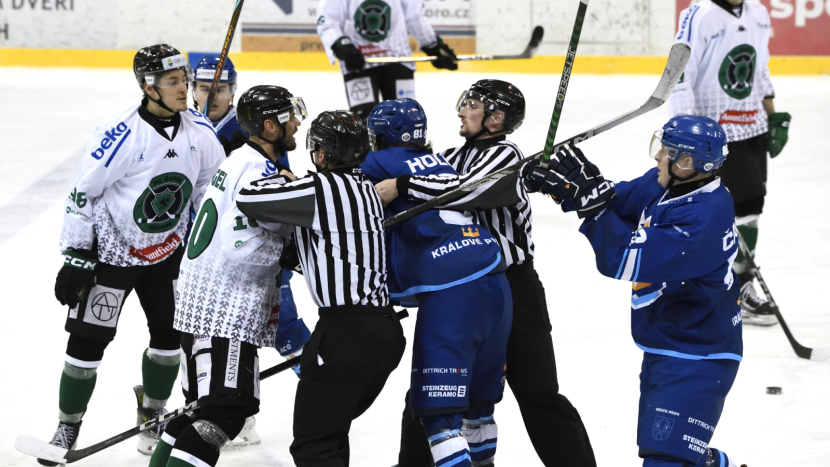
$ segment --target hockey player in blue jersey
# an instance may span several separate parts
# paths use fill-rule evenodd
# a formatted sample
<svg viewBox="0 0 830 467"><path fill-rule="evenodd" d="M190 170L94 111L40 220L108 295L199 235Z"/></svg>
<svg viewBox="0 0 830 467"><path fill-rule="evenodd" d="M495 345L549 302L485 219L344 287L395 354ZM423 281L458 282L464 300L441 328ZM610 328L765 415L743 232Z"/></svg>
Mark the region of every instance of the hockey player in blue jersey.
<svg viewBox="0 0 830 467"><path fill-rule="evenodd" d="M198 63L195 70L195 84L193 88L194 103L199 111L207 115L213 124L218 135L223 142L232 140L234 131L242 131L236 119L236 108L232 105L237 85L237 74L233 63L230 58L226 59L211 107L208 112L204 109L210 89L220 58L220 54L212 53L203 56Z"/></svg>
<svg viewBox="0 0 830 467"><path fill-rule="evenodd" d="M496 449L497 429L493 416L494 404L503 397L507 343L512 319L512 298L504 270L506 266L495 238L475 221L470 213L431 210L386 229L385 234L390 298L406 303L415 296L419 306L415 332L409 401L413 417L419 419L429 440L436 467L492 465ZM374 183L405 174L431 176L458 175L440 155L434 155L426 142L426 114L414 99L403 98L378 104L367 117L372 151L361 166L364 174ZM388 204L384 210L386 218L413 207L423 201L400 197Z"/></svg>
<svg viewBox="0 0 830 467"><path fill-rule="evenodd" d="M595 251L597 268L603 275L632 283L632 335L637 346L645 352L641 370L637 442L644 467L735 467L735 463L721 451L708 447L742 358L740 286L732 267L738 252L738 233L731 195L714 173L727 156L725 133L718 123L704 116L680 116L672 118L651 140L650 155L657 160L657 168L636 179L612 186L575 145L562 150L551 160L550 169L542 169L536 161L523 167L522 174L528 191L543 191L584 220L580 228Z"/></svg>

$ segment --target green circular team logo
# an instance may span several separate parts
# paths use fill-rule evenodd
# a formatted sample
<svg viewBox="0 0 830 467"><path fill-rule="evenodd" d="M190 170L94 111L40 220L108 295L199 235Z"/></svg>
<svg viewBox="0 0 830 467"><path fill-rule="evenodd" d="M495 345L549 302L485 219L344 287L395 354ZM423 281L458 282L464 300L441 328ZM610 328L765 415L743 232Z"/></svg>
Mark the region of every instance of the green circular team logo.
<svg viewBox="0 0 830 467"><path fill-rule="evenodd" d="M358 34L365 39L372 42L379 42L385 39L391 26L391 11L389 5L380 0L365 0L357 9L354 16L355 28Z"/></svg>
<svg viewBox="0 0 830 467"><path fill-rule="evenodd" d="M192 192L192 184L185 175L171 172L154 177L145 191L139 196L134 208L134 220L142 231L149 233L161 233L171 230L177 225L182 213L185 209Z"/></svg>
<svg viewBox="0 0 830 467"><path fill-rule="evenodd" d="M757 56L755 49L751 45L745 44L736 47L729 52L721 65L718 76L721 87L730 97L741 100L751 95Z"/></svg>

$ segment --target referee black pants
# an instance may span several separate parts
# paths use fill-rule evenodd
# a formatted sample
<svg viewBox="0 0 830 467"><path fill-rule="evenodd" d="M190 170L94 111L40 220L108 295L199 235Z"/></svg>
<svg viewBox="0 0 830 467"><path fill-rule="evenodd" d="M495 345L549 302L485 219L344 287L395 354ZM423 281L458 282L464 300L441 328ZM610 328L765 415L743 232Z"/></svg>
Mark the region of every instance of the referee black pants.
<svg viewBox="0 0 830 467"><path fill-rule="evenodd" d="M547 309L544 288L531 261L521 265L508 267L506 274L513 298L513 323L507 349L507 381L518 403L526 429L537 454L545 466L568 467L596 467L596 462L587 432L577 411L564 395L559 394L554 352L550 334L552 329ZM418 421L413 418L407 406L403 413L401 447L399 458L399 467L425 467L433 465L431 452L423 430Z"/></svg>
<svg viewBox="0 0 830 467"><path fill-rule="evenodd" d="M402 328L392 307L347 306L320 308L320 318L301 356L301 377L296 394L293 426L294 440L289 450L297 467L345 467L349 465L349 432L351 422L368 409L381 391L389 375L397 366L403 356L405 341Z"/></svg>

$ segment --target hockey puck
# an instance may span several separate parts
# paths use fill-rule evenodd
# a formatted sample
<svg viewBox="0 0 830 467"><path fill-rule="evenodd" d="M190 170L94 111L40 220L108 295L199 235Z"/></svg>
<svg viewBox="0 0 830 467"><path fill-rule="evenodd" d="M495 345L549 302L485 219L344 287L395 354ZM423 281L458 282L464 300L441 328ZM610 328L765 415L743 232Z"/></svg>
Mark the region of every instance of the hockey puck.
<svg viewBox="0 0 830 467"><path fill-rule="evenodd" d="M767 387L766 389L766 393L768 394L775 395L779 395L783 392L781 387Z"/></svg>

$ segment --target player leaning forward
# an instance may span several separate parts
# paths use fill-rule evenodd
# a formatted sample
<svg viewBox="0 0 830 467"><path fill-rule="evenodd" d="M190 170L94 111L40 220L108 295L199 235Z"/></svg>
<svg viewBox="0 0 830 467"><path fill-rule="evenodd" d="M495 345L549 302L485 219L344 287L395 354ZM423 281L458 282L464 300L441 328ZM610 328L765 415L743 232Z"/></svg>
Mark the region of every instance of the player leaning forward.
<svg viewBox="0 0 830 467"><path fill-rule="evenodd" d="M349 466L349 431L351 422L370 407L402 357L405 345L402 328L391 305L386 280L386 263L381 200L358 166L366 157L368 150L368 135L360 119L344 111L322 112L311 124L307 136L307 146L319 171L293 181L281 176L273 176L254 183L252 187L241 191L236 203L242 212L259 220L293 225L300 264L313 299L319 307L319 320L301 356L301 378L297 390L294 412L294 440L290 449L297 467Z"/></svg>
<svg viewBox="0 0 830 467"><path fill-rule="evenodd" d="M790 117L789 113L776 113L773 104L774 93L768 66L770 55L768 45L772 28L766 8L759 2L738 0L705 0L681 12L679 31L675 41L691 45L692 54L682 78L668 102L670 115L703 115L718 121L728 137L729 157L719 171L723 183L729 190L733 198L738 227L750 250L754 252L758 236L758 220L763 209L766 192L767 166L767 151L773 158L779 154L787 140ZM769 302L757 294L753 284L753 277L740 251L734 267L741 281L744 323L767 326L777 324Z"/></svg>
<svg viewBox="0 0 830 467"><path fill-rule="evenodd" d="M291 234L290 227L258 221L245 215L237 209L235 201L240 190L272 169L279 154L297 147L293 137L306 114L302 99L294 97L285 89L277 86L254 86L240 97L239 123L251 137L248 143L235 151L223 162L213 177L197 215L183 261L176 296L175 327L182 331L181 344L184 352L182 384L188 403L197 399L200 407L194 417L179 417L168 424L150 463L152 467L216 465L221 448L240 434L247 418L258 412L260 404L258 347L272 347L277 329L276 309L279 305L279 262L285 238ZM287 177L294 177L287 171L281 171Z"/></svg>
<svg viewBox="0 0 830 467"><path fill-rule="evenodd" d="M180 360L179 333L173 328L174 294L183 249L180 244L187 227L185 219L188 203L200 201L208 183L224 158L224 153L211 126L202 115L187 109L187 93L192 74L185 56L169 45L162 44L142 48L134 58L134 74L144 94L141 103L109 118L96 129L74 178L71 193L66 201L60 245L67 259L56 280L55 293L61 303L70 307L66 325L69 336L59 395L59 425L51 444L66 448L73 447L95 385L96 372L108 344L115 336L119 315L126 297L135 289L147 319L151 342L142 357L143 387L135 387L142 406L138 413L145 418L161 412L172 390Z"/></svg>
<svg viewBox="0 0 830 467"><path fill-rule="evenodd" d="M645 352L641 368L637 442L644 467L732 467L736 464L722 452L708 447L742 358L742 336L739 282L732 268L738 249L732 197L713 173L726 157L726 138L721 126L707 117L681 116L671 119L652 139L650 151L658 166L639 178L612 186L575 146L559 152L549 171L528 163L522 171L528 191L542 191L571 207L575 203L580 218L584 219L580 229L594 249L598 271L609 277L632 282L632 335L637 346Z"/></svg>

